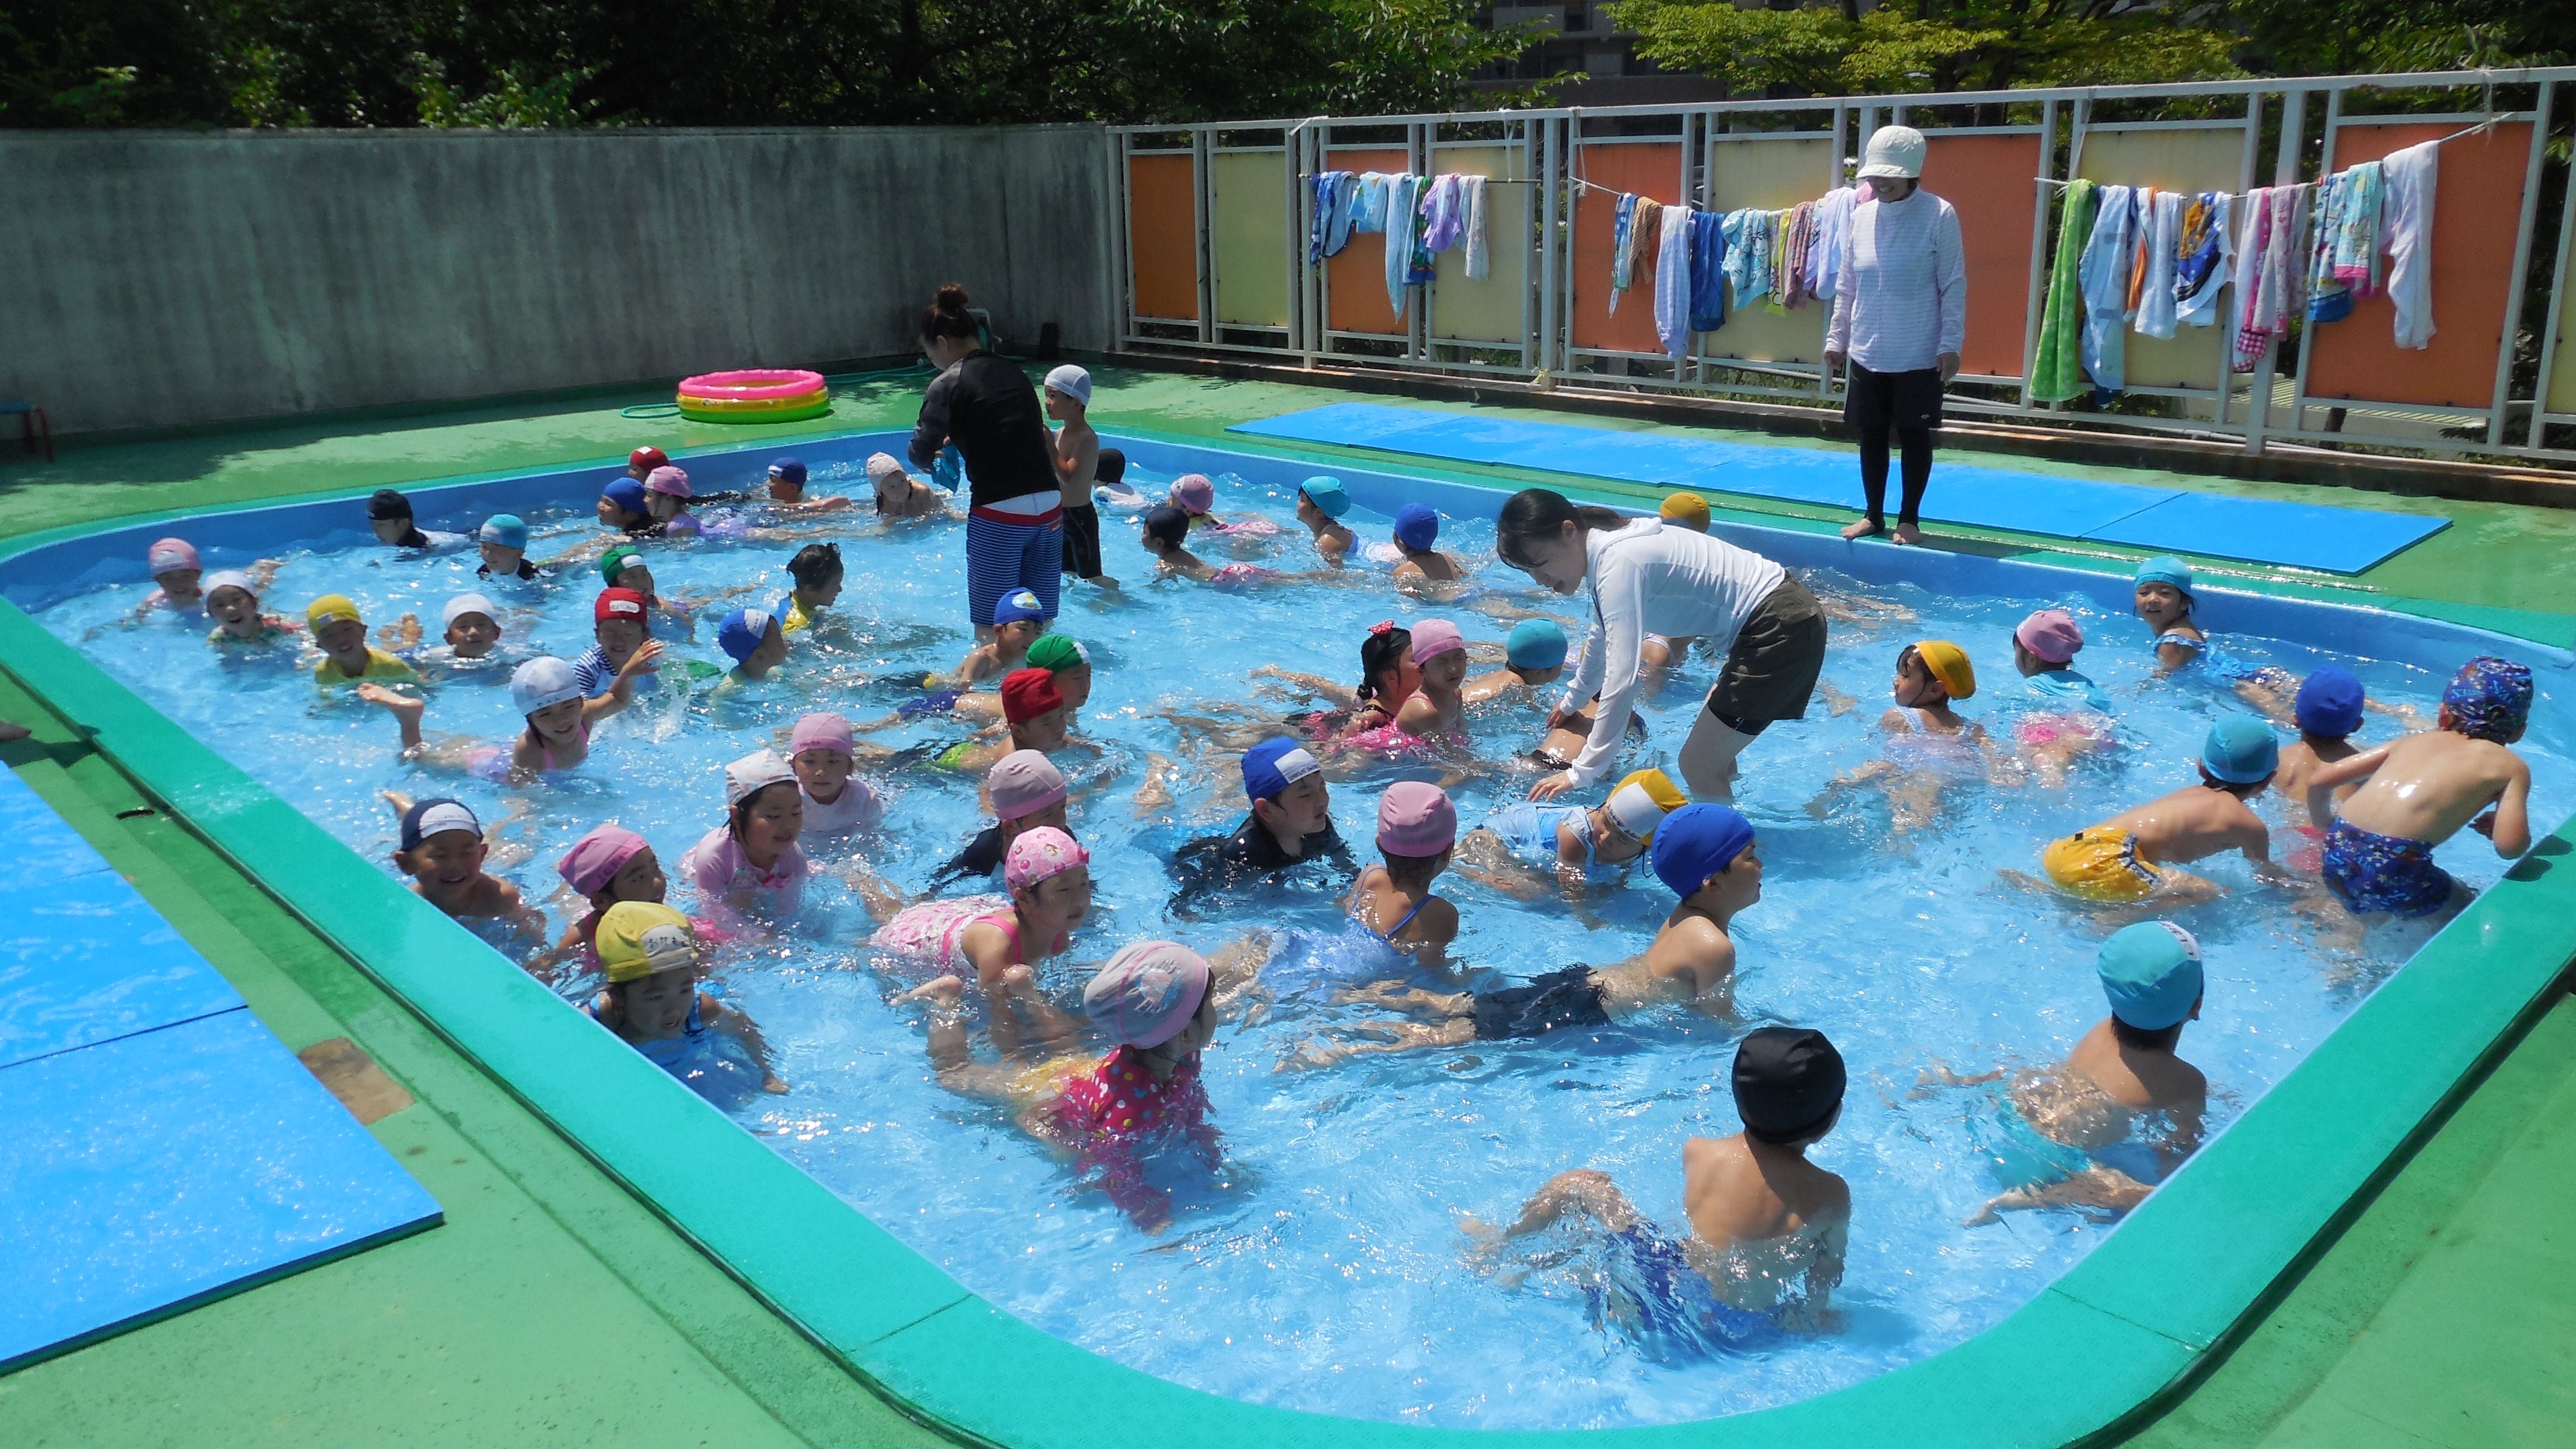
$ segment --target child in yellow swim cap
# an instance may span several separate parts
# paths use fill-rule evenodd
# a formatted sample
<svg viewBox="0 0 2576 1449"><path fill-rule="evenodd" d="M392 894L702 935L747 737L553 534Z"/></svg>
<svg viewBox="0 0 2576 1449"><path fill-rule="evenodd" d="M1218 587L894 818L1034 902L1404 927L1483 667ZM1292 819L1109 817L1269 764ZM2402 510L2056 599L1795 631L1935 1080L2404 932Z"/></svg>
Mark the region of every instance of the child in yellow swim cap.
<svg viewBox="0 0 2576 1449"><path fill-rule="evenodd" d="M394 654L369 645L367 627L357 605L345 595L329 594L316 599L307 607L307 629L323 656L314 673L317 687L328 689L365 680L416 680L412 666Z"/></svg>
<svg viewBox="0 0 2576 1449"><path fill-rule="evenodd" d="M678 910L658 902L626 901L610 905L600 918L595 937L595 949L609 983L583 1010L642 1054L703 1094L712 1095L731 1067L713 1038L720 1032L736 1038L762 1076L761 1091L783 1095L790 1087L771 1070L769 1047L750 1019L697 989L700 976L700 948L693 925Z"/></svg>
<svg viewBox="0 0 2576 1449"><path fill-rule="evenodd" d="M1874 784L1884 789L1891 807L1891 832L1902 835L1930 823L1939 811L1941 793L1948 778L1984 773L1989 742L1984 727L1957 714L1953 702L1974 695L1977 685L1973 665L1962 647L1949 640L1923 640L1905 645L1898 654L1890 692L1895 704L1883 714L1879 725L1888 737L1884 755L1841 774L1809 804L1809 814L1822 819L1840 798L1858 788Z"/></svg>

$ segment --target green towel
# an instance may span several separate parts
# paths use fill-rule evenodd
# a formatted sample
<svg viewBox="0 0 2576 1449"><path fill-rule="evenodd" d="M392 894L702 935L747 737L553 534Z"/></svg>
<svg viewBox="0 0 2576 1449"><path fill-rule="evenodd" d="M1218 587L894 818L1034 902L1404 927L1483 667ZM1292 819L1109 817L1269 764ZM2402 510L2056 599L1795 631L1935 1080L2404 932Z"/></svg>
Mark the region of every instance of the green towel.
<svg viewBox="0 0 2576 1449"><path fill-rule="evenodd" d="M2032 396L2042 402L2065 401L2087 389L2080 365L2080 340L2085 312L2079 275L2080 260L2094 220L2096 185L2088 180L2075 180L2066 189L2060 230L2032 372Z"/></svg>

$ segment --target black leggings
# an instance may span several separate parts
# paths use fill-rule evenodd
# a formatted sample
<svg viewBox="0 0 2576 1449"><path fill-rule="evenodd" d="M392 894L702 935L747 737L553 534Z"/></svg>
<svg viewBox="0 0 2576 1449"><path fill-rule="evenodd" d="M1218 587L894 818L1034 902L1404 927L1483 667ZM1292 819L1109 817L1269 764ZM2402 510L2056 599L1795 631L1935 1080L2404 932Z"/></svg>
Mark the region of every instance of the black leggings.
<svg viewBox="0 0 2576 1449"><path fill-rule="evenodd" d="M1930 428L1899 428L1894 431L1902 451L1902 489L1899 522L1919 526L1919 508L1927 487L1933 461L1932 435ZM1888 429L1864 429L1857 440L1868 522L1883 527L1890 457Z"/></svg>

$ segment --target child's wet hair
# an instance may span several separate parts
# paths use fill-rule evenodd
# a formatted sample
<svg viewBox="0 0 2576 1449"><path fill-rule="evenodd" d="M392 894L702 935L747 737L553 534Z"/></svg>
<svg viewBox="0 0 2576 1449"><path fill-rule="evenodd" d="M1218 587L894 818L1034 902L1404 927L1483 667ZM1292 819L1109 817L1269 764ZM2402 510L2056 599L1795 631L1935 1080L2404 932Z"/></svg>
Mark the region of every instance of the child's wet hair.
<svg viewBox="0 0 2576 1449"><path fill-rule="evenodd" d="M1185 543L1190 527L1189 515L1178 507L1166 503L1147 510L1141 521L1141 528L1145 537L1153 539L1169 547L1178 547Z"/></svg>
<svg viewBox="0 0 2576 1449"><path fill-rule="evenodd" d="M825 542L806 545L796 553L786 566L799 588L814 589L844 575L845 569L837 544Z"/></svg>
<svg viewBox="0 0 2576 1449"><path fill-rule="evenodd" d="M1390 621L1381 621L1361 641L1360 652L1362 678L1356 690L1356 697L1365 703L1377 695L1377 680L1383 673L1400 668L1402 660L1410 653L1411 631L1396 626Z"/></svg>
<svg viewBox="0 0 2576 1449"><path fill-rule="evenodd" d="M2266 789L2277 776L2277 769L2258 780L2246 782L2230 782L2219 778L2203 764L2200 768L2201 782L2204 787L2232 794L2241 800L2250 798Z"/></svg>
<svg viewBox="0 0 2576 1449"><path fill-rule="evenodd" d="M1445 851L1435 855L1423 856L1405 855L1381 850L1381 857L1391 882L1401 888L1420 890L1426 888L1443 867L1451 852Z"/></svg>
<svg viewBox="0 0 2576 1449"><path fill-rule="evenodd" d="M2116 1041L2122 1046L2137 1049L2170 1052L2175 1051L2188 1020L2152 1030L2135 1026L2122 1020L2114 1013L2109 1020ZM2201 1003L2201 997L2195 997L2193 1010L2197 1011Z"/></svg>

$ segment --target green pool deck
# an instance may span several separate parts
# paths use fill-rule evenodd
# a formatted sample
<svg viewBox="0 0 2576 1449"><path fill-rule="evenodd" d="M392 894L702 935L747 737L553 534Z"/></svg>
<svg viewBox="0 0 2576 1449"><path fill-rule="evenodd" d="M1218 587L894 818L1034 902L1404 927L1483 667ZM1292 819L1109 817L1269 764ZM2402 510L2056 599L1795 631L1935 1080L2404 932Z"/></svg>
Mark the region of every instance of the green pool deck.
<svg viewBox="0 0 2576 1449"><path fill-rule="evenodd" d="M445 1225L0 1377L0 1442L13 1446L365 1444L904 1445L942 1442L865 1389L185 827L161 813L67 721L0 674L0 713L38 731L0 753L229 978L290 1048L346 1035L418 1099L371 1129L442 1203ZM2117 1442L2162 1446L2565 1444L2576 1406L2576 1000L2563 996L2189 1393ZM599 460L648 441L673 451L910 424L922 378L844 385L833 418L762 429L618 417L651 396L589 396L65 448L52 466L0 449L0 537L141 515ZM2576 627L2576 513L1981 457L1990 464L2232 494L2445 514L2454 527L2352 581L2219 566L2242 582L2408 609L2564 645ZM1329 390L1099 368L1096 424L1242 448L1226 424L1345 399ZM1935 545L2126 571L2118 550L2066 552L2042 540L1949 531ZM1824 529L1844 520L1820 510L1719 496L1720 513L1783 527ZM1300 446L1245 449L1403 471L1409 465L1353 450ZM1443 466L1439 473L1508 484L1564 480L1502 468ZM1564 420L1539 409L1491 409L1503 415ZM1645 490L1593 490L1631 502Z"/></svg>

